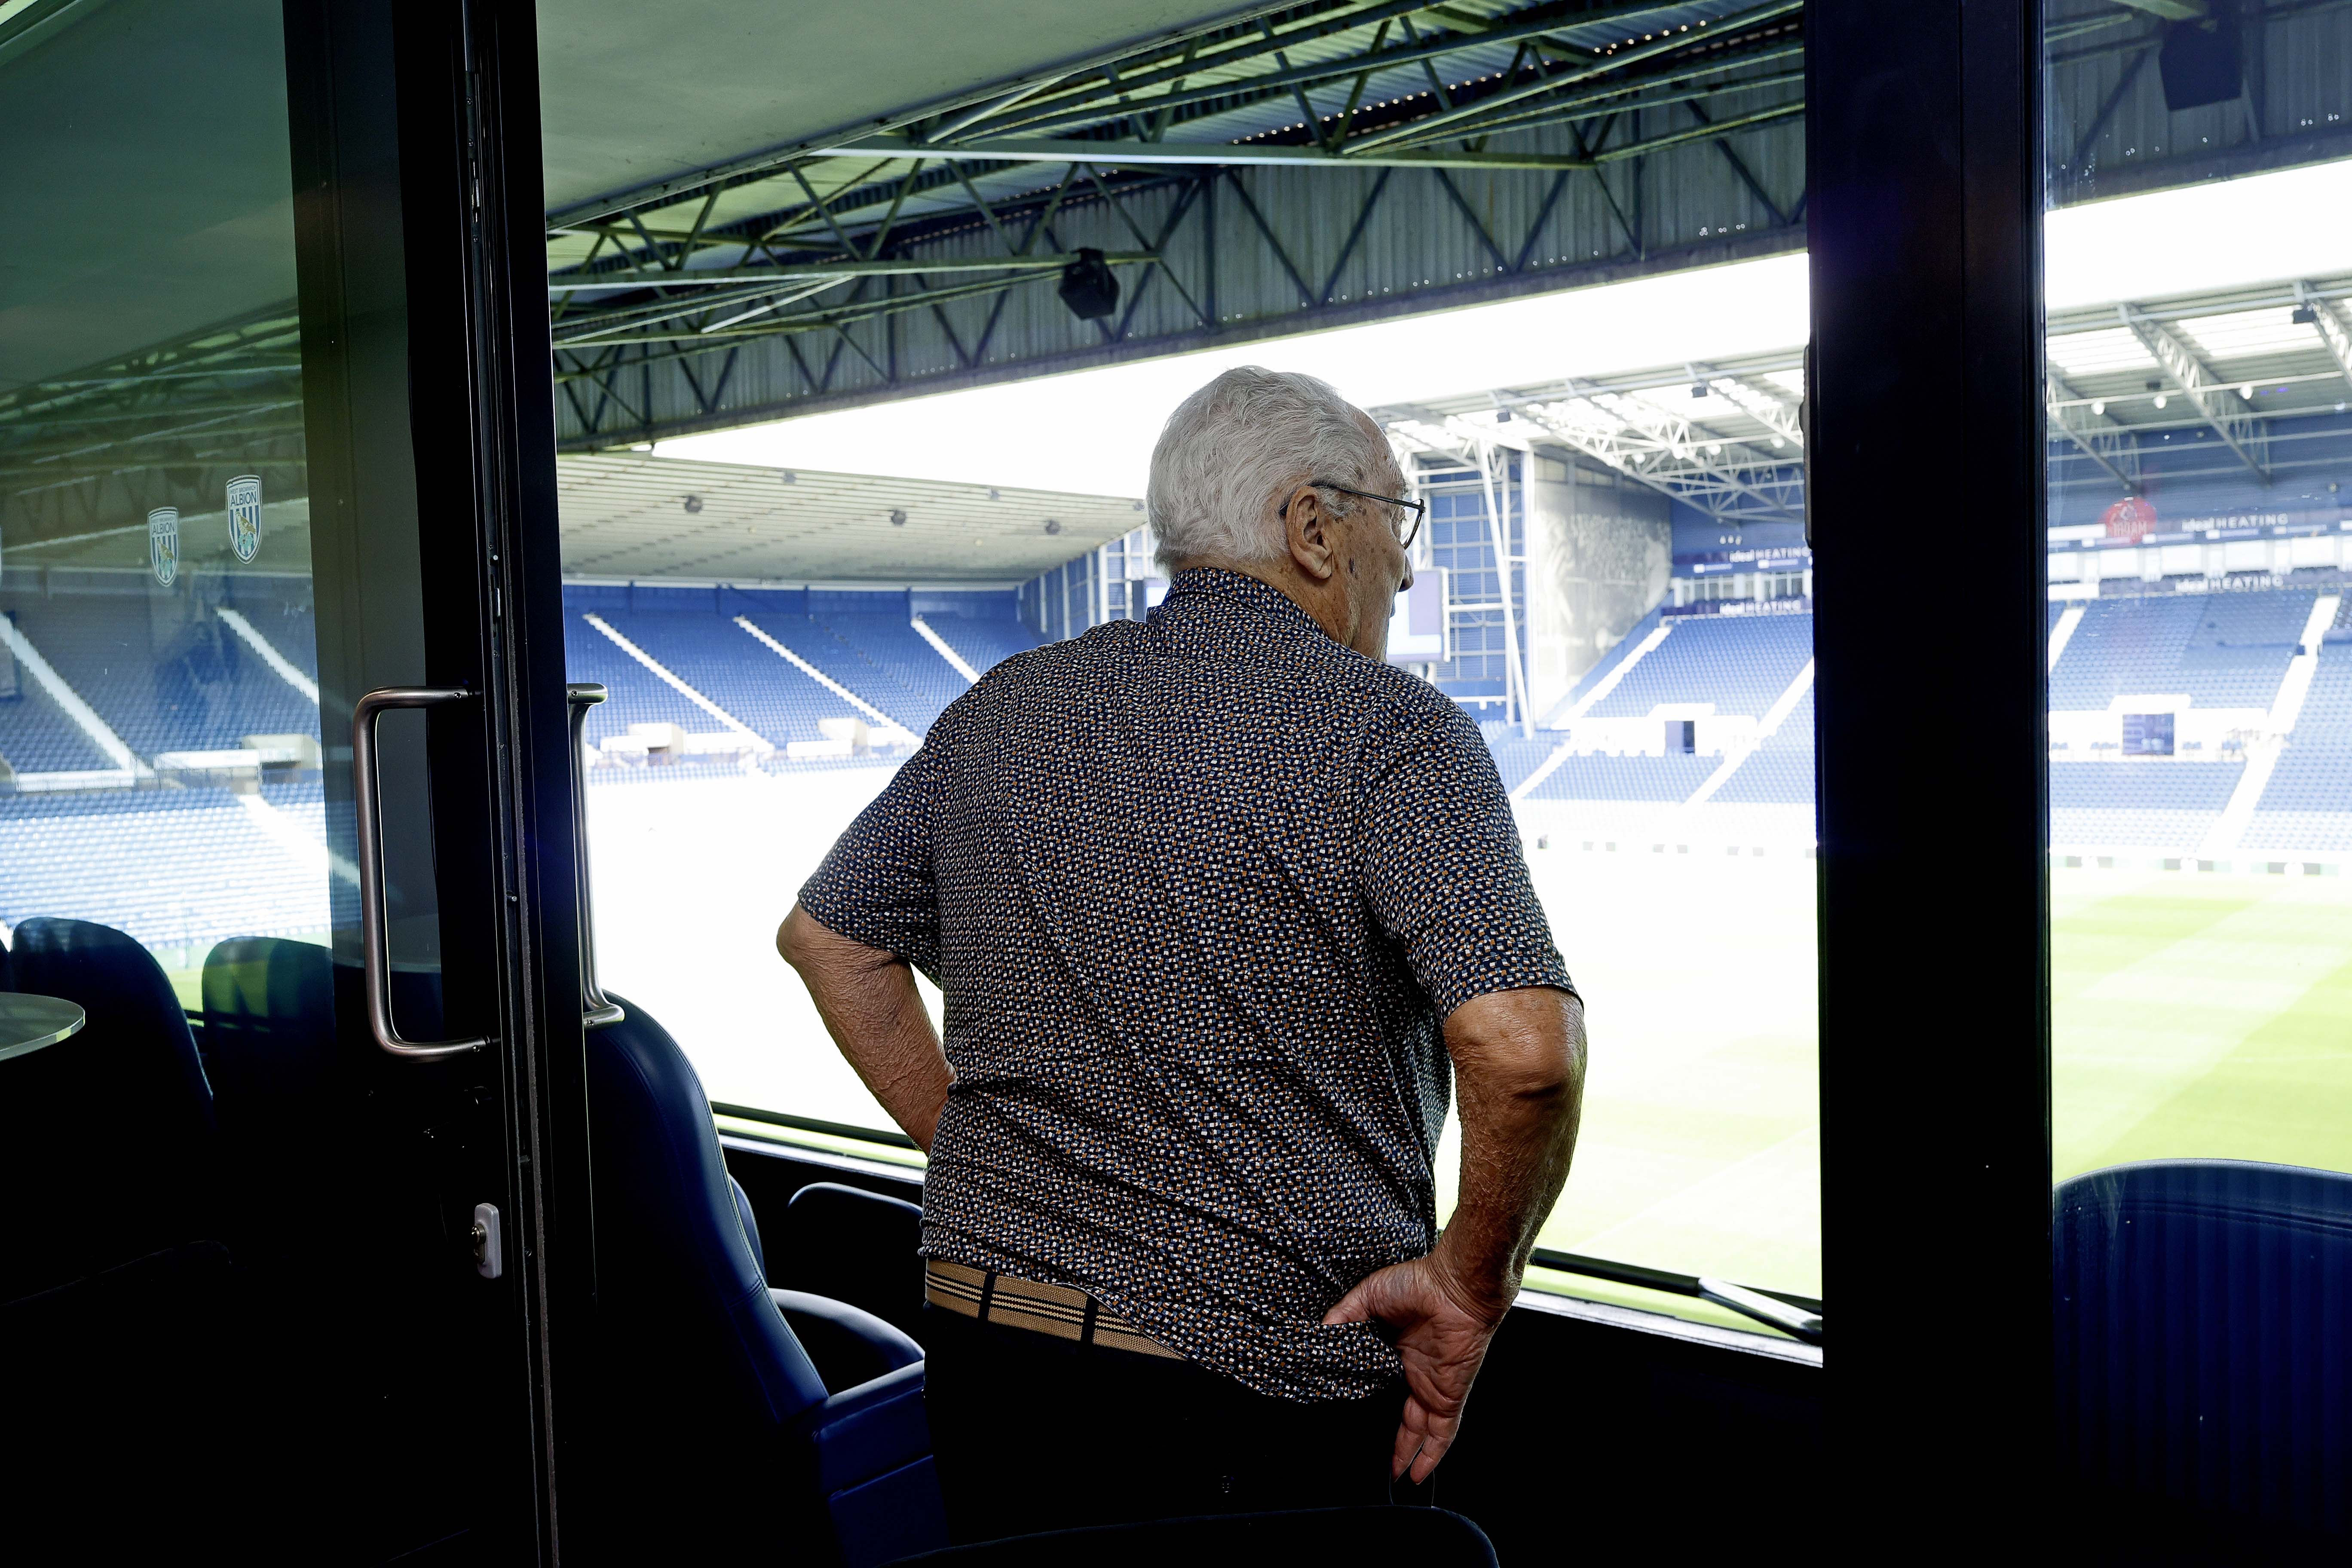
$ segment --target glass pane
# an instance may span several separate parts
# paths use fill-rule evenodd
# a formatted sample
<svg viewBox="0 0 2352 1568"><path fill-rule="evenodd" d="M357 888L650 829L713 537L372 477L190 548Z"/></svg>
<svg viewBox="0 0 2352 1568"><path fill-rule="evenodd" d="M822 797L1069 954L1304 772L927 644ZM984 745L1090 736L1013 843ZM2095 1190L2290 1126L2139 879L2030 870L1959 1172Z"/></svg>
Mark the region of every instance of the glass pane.
<svg viewBox="0 0 2352 1568"><path fill-rule="evenodd" d="M2352 16L2338 8L2245 9L2179 24L2084 2L2053 5L2048 64L2052 211L2047 221L2050 722L2055 1176L2150 1158L2221 1157L2344 1170L2352 1161L2352 614L2346 614L2347 480L2352 480L2351 165L2336 137L2352 87Z"/></svg>
<svg viewBox="0 0 2352 1568"><path fill-rule="evenodd" d="M1433 48L1410 79L1299 83L1339 146L1353 125L1375 151L1411 129L1413 163L1269 169L1241 160L1150 184L1040 163L964 176L912 160L816 155L703 191L678 181L609 197L552 238L571 673L612 688L588 727L598 962L610 988L668 1025L720 1103L808 1121L887 1128L771 946L798 884L954 695L1006 653L1150 612L1167 586L1139 513L1153 437L1181 398L1232 364L1316 374L1381 421L1431 505L1395 652L1483 724L1559 947L1589 1005L1593 1043L1581 1145L1546 1247L1811 1296L1820 1289L1810 557L1802 525L1802 31L1785 12L1682 16L1654 35L1590 38L1624 74L1542 85L1541 50ZM1121 253L1158 233L1119 316L1081 321L1052 289L967 278L1031 225L1044 243ZM1193 142L1287 137L1288 91L1171 121ZM572 45L548 40L550 165L580 145L581 76ZM1425 166L1470 99L1508 81L1462 165ZM958 281L823 282L824 270L872 251ZM654 264L727 288L705 306L644 285ZM1200 340L1170 325L1181 307L1246 346L1142 357ZM1388 50L1400 37L1368 20L1349 46Z"/></svg>
<svg viewBox="0 0 2352 1568"><path fill-rule="evenodd" d="M0 1272L12 1422L41 1436L37 1469L14 1477L10 1516L21 1533L100 1477L138 1507L100 1524L110 1542L208 1520L256 1557L386 1559L480 1521L487 1424L471 1418L492 1386L486 1302L461 1216L501 1192L496 1101L465 1068L393 1064L366 1036L355 970L334 960L354 951L348 734L321 736L321 700L347 713L357 689L421 678L421 629L412 574L315 569L285 22L279 0L112 0L109 5L0 5L0 196L15 223L0 276L0 1183L10 1194ZM411 1035L437 1034L439 977L418 730L386 725L386 815L394 826L394 1009ZM366 551L376 565L416 546L414 511L372 495ZM352 531L320 524L319 562L356 558ZM372 321L401 342L398 298L371 300ZM337 127L350 153L367 136L355 120ZM405 396L397 352L380 372ZM380 387L346 363L349 392ZM404 443L396 418L370 438Z"/></svg>

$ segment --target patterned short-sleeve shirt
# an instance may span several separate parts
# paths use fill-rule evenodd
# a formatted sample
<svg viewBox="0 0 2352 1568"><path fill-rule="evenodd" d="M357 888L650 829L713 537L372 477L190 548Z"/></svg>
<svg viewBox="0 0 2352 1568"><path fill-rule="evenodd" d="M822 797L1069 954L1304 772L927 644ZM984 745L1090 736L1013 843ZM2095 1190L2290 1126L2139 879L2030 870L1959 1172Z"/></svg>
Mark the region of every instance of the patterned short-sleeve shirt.
<svg viewBox="0 0 2352 1568"><path fill-rule="evenodd" d="M1370 1271L1424 1253L1435 1239L1433 1157L1452 1089L1440 1021L1465 1000L1499 990L1570 984L1528 879L1509 803L1476 726L1457 704L1417 678L1345 648L1276 588L1236 573L1183 571L1146 622L1117 622L1000 663L955 703L798 895L806 911L836 933L906 958L941 986L953 1087L940 1122L923 1194L925 1255L1083 1289L1164 1344L1262 1393L1304 1401L1366 1395L1399 1373L1395 1351L1371 1325L1321 1325L1331 1304Z"/></svg>

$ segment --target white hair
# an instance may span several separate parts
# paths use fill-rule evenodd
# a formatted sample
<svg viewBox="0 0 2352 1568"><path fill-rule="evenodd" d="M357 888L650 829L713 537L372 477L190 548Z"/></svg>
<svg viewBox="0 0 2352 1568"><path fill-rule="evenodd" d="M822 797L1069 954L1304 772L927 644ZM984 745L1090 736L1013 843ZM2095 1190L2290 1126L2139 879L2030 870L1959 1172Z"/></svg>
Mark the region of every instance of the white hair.
<svg viewBox="0 0 2352 1568"><path fill-rule="evenodd" d="M1268 513L1280 496L1310 479L1370 489L1387 452L1386 443L1365 430L1357 410L1326 382L1307 374L1245 366L1226 371L1186 398L1169 417L1153 452L1147 494L1148 515L1157 538L1157 559L1164 570L1188 561L1209 559L1246 563L1276 558L1284 550L1283 526ZM1347 497L1327 497L1334 512L1344 513L1351 504Z"/></svg>

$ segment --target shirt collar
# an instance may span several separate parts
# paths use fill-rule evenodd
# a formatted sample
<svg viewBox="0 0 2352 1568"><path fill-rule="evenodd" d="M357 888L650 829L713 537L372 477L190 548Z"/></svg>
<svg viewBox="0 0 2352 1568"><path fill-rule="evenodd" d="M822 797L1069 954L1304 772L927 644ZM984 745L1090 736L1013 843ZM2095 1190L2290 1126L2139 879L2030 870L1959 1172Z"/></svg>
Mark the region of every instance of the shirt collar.
<svg viewBox="0 0 2352 1568"><path fill-rule="evenodd" d="M1328 636L1301 605L1274 586L1248 574L1215 568L1191 568L1178 571L1171 576L1164 607L1180 605L1184 610L1237 611L1252 619L1268 623L1267 631L1313 632L1318 636Z"/></svg>

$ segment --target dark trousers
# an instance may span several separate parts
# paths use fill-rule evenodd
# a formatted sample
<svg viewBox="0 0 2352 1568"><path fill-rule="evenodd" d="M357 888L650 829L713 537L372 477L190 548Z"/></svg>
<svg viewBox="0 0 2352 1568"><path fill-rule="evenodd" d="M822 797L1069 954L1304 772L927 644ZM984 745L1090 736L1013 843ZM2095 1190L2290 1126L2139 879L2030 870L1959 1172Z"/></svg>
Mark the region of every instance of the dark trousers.
<svg viewBox="0 0 2352 1568"><path fill-rule="evenodd" d="M1087 1346L925 1308L926 1407L952 1539L961 1543L1057 1529L1196 1515L1430 1500L1427 1489L1391 1488L1389 1470L1404 1394L1403 1383L1360 1400L1301 1404L1263 1395L1194 1363Z"/></svg>

